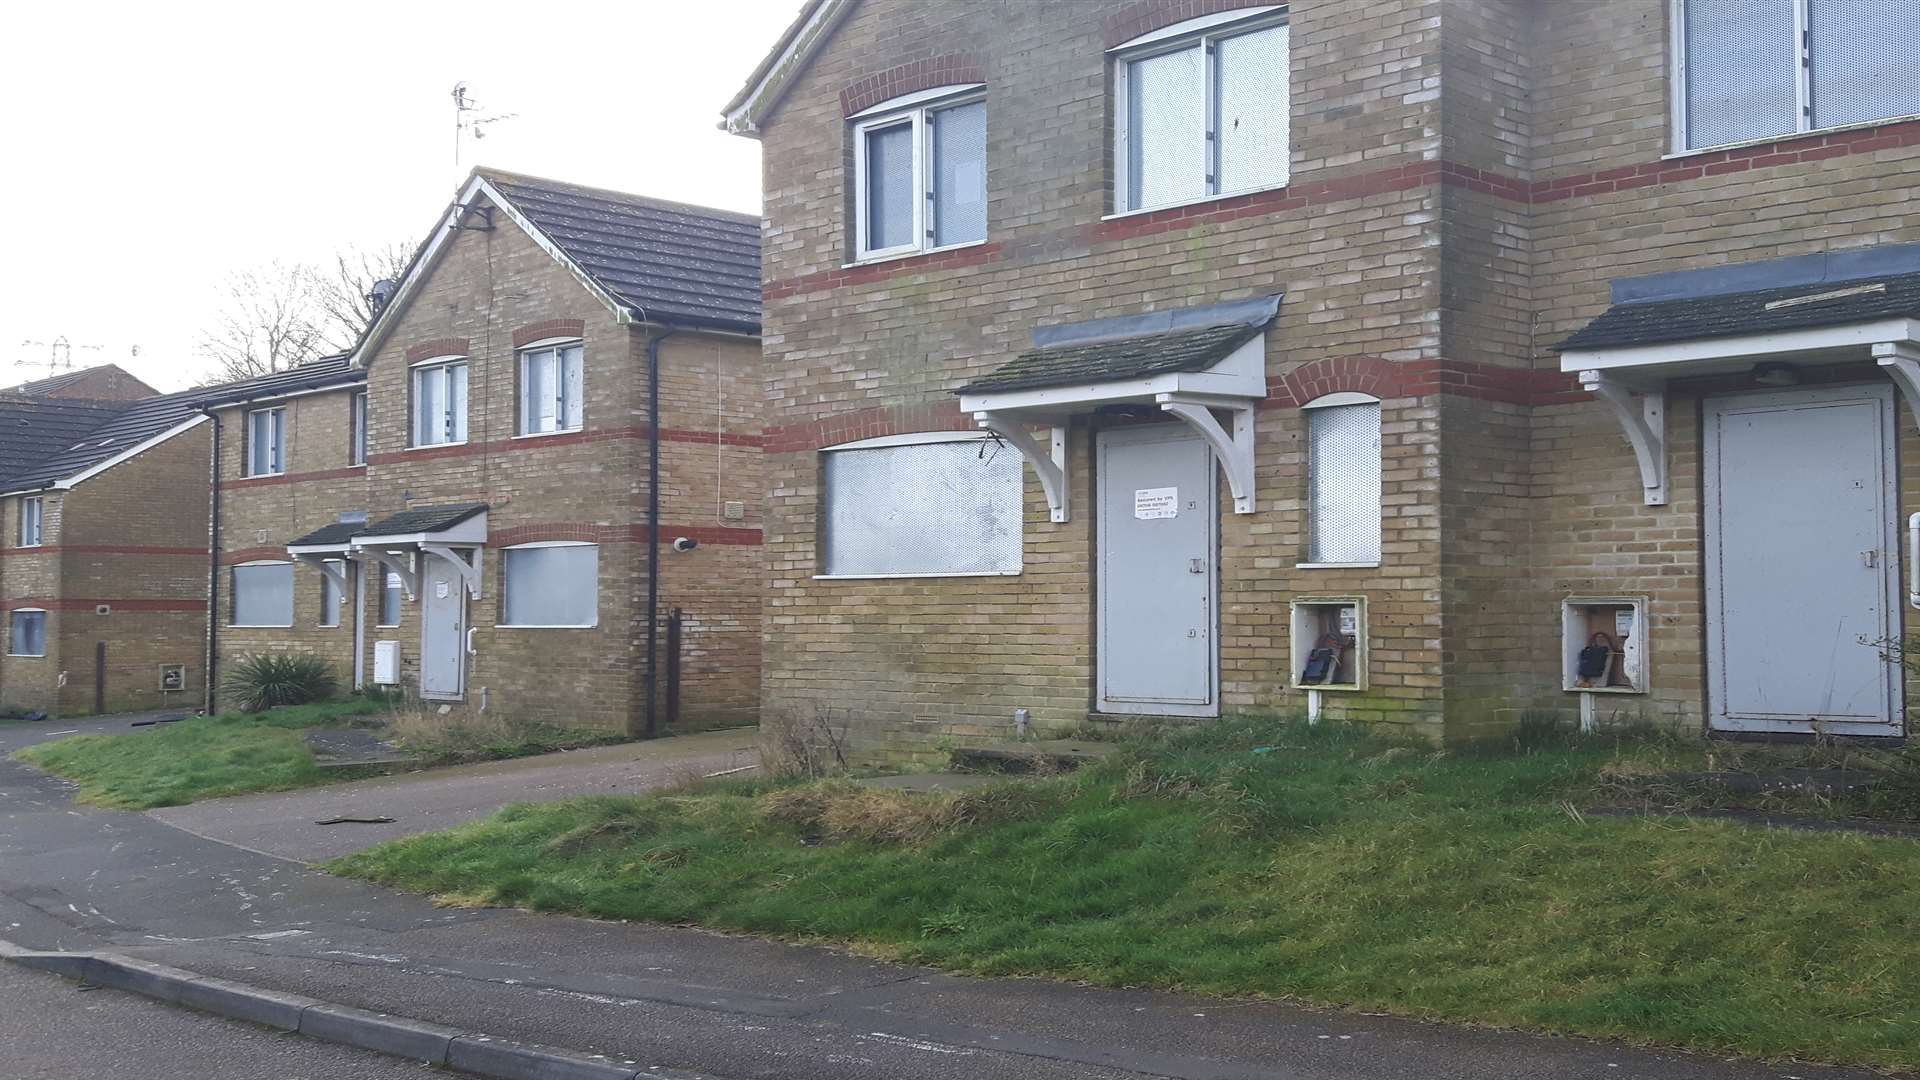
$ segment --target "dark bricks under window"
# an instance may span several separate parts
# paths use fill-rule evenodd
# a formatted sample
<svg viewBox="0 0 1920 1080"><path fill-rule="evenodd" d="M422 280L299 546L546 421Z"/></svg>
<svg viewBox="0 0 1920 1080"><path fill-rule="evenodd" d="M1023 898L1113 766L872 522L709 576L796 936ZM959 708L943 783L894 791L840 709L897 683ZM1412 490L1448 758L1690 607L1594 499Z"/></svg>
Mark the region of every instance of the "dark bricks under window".
<svg viewBox="0 0 1920 1080"><path fill-rule="evenodd" d="M986 81L983 67L978 56L972 53L955 53L935 56L902 64L862 78L842 89L840 95L844 115L850 116L897 96L948 85L982 83Z"/></svg>
<svg viewBox="0 0 1920 1080"><path fill-rule="evenodd" d="M1105 47L1112 48L1136 37L1194 18L1250 7L1271 6L1271 0L1138 0L1122 8L1105 21Z"/></svg>

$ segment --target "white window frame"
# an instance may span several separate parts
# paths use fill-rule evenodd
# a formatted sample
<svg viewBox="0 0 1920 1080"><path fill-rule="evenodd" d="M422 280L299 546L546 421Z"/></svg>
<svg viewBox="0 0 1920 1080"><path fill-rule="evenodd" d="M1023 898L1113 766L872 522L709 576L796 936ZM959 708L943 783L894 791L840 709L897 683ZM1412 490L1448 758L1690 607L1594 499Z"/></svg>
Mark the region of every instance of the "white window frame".
<svg viewBox="0 0 1920 1080"><path fill-rule="evenodd" d="M602 546L594 542L577 541L542 541L517 544L502 548L499 562L501 570L500 604L499 609L501 621L495 624L496 629L593 629L599 626L598 618L601 598L598 551L595 557L595 587L594 616L592 622L556 624L506 622L509 552L517 550L552 548L585 547L598 549Z"/></svg>
<svg viewBox="0 0 1920 1080"><path fill-rule="evenodd" d="M44 496L27 496L20 499L20 516L18 540L18 546L23 548L43 546L45 542Z"/></svg>
<svg viewBox="0 0 1920 1080"><path fill-rule="evenodd" d="M369 448L369 434L368 421L370 406L368 391L360 390L350 396L350 430L349 465L358 466L367 464Z"/></svg>
<svg viewBox="0 0 1920 1080"><path fill-rule="evenodd" d="M1687 128L1688 96L1688 55L1686 33L1686 0L1669 0L1670 56L1671 91L1669 97L1672 138L1670 157L1679 157L1735 147L1757 145L1819 133L1867 128L1919 119L1920 114L1902 114L1848 124L1816 127L1812 123L1812 48L1809 0L1793 0L1796 46L1796 73L1795 130L1786 132L1720 144L1691 146Z"/></svg>
<svg viewBox="0 0 1920 1080"><path fill-rule="evenodd" d="M50 621L47 617L47 609L22 607L10 609L9 614L7 634L7 656L17 658L43 658L47 655L46 648ZM37 614L41 615L42 639L42 650L37 653L29 653L19 652L15 630L14 617L21 614Z"/></svg>
<svg viewBox="0 0 1920 1080"><path fill-rule="evenodd" d="M1334 392L1317 398L1302 405L1303 427L1311 423L1310 414L1312 410L1359 405L1372 405L1382 410L1381 420L1384 425L1384 407L1379 397L1359 392ZM1325 562L1303 561L1296 563L1296 569L1327 569L1376 568L1381 565L1381 557L1370 561L1348 562ZM1314 517L1314 510L1309 497L1305 517L1303 535L1304 545L1310 560L1317 523ZM1313 481L1313 471L1319 467L1312 450L1312 439L1304 429L1301 434L1306 452L1306 478L1310 488ZM1385 490L1375 507L1382 527L1381 545L1384 549ZM1384 441L1379 466L1384 484Z"/></svg>
<svg viewBox="0 0 1920 1080"><path fill-rule="evenodd" d="M822 531L816 544L815 568L823 567L827 553L824 549L826 521L829 513L826 503L831 494L824 472L826 455L841 451L866 450L936 443L991 443L995 437L976 431L939 431L909 433L876 437L820 448L818 452L821 469L817 513ZM1021 505L1015 518L1021 535L1019 567L1009 570L975 571L931 571L888 573L829 573L822 569L810 576L816 580L880 580L938 578L1018 577L1024 575L1025 557L1025 474L1023 470L1020 497ZM1005 446L1002 451L1019 455L1013 447Z"/></svg>
<svg viewBox="0 0 1920 1080"><path fill-rule="evenodd" d="M280 405L251 410L247 413L243 475L248 477L285 475L286 471L286 406ZM263 471L254 471L255 453L255 441L258 434L254 418L261 416L268 417L269 438L267 468Z"/></svg>
<svg viewBox="0 0 1920 1080"><path fill-rule="evenodd" d="M856 248L856 263L976 246L985 243L988 236L944 245L933 244L927 210L931 195L932 125L928 123L928 114L985 100L984 83L941 87L902 96L861 111L853 117L854 200ZM914 242L883 249L868 248L869 202L867 135L871 132L905 124L913 129L912 205Z"/></svg>
<svg viewBox="0 0 1920 1080"><path fill-rule="evenodd" d="M516 438L535 438L584 430L586 378L583 338L563 337L532 342L517 349ZM557 426L547 430L534 430L529 427L528 373L534 355L551 352L554 357L554 407ZM580 349L581 380L580 423L566 427L566 409L564 359L565 351L571 348Z"/></svg>
<svg viewBox="0 0 1920 1080"><path fill-rule="evenodd" d="M1291 183L1292 128L1289 116L1288 160L1285 172L1276 182L1255 187L1222 191L1218 189L1218 140L1215 126L1215 43L1219 40L1291 23L1285 4L1265 7L1235 10L1192 19L1142 36L1107 51L1113 68L1113 166L1112 219L1286 187ZM1131 118L1128 111L1130 63L1143 59L1196 47L1203 51L1201 124L1206 135L1202 141L1206 156L1203 166L1207 193L1190 199L1134 207L1128 204ZM1291 111L1291 40L1289 36L1289 91L1286 106Z"/></svg>
<svg viewBox="0 0 1920 1080"><path fill-rule="evenodd" d="M293 627L297 620L297 576L291 571L294 565L291 561L268 559L239 563L229 567L227 578L229 594L226 605L229 620L227 624L228 628L265 628L284 629ZM289 621L282 623L241 623L236 621L238 593L234 571L243 568L261 566L289 566Z"/></svg>
<svg viewBox="0 0 1920 1080"><path fill-rule="evenodd" d="M346 590L336 582L334 578L322 571L321 578L320 618L317 625L322 628L336 628L342 625L346 596ZM333 621L327 621L327 601L329 593L337 593ZM325 563L337 567L344 578L347 570L347 560L327 559Z"/></svg>
<svg viewBox="0 0 1920 1080"><path fill-rule="evenodd" d="M410 448L417 449L464 445L470 435L470 400L463 401L463 413L460 426L467 430L462 438L454 439L450 430L454 415L451 407L450 378L447 373L458 366L467 370L467 397L470 399L472 376L471 358L466 356L435 357L415 364L410 367L408 405L410 437ZM442 389L449 406L443 414L442 423L444 439L429 442L422 439L419 409L420 386L429 375L438 376L448 381Z"/></svg>

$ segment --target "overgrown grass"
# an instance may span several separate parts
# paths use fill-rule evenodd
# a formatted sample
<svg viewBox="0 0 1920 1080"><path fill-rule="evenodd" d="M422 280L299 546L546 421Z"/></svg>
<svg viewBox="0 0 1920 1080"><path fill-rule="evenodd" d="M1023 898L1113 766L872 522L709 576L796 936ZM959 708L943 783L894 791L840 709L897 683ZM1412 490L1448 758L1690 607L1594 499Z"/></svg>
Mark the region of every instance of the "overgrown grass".
<svg viewBox="0 0 1920 1080"><path fill-rule="evenodd" d="M1609 763L1684 753L1663 742L1554 739L1444 754L1343 727L1248 719L1141 740L1074 776L935 796L872 791L840 782L733 784L650 797L589 799L511 807L484 822L375 848L337 861L331 869L461 901L718 927L855 944L878 954L982 974L1026 974L1237 995L1275 995L1351 1007L1747 1053L1906 1067L1920 1066L1920 918L1909 898L1920 891L1920 844L1844 833L1811 835L1676 818L1599 818L1581 814Z"/></svg>
<svg viewBox="0 0 1920 1080"><path fill-rule="evenodd" d="M628 741L623 732L586 728L572 728L495 713L439 715L433 706L416 699L391 703L383 715L387 737L428 765L445 765L520 757Z"/></svg>
<svg viewBox="0 0 1920 1080"><path fill-rule="evenodd" d="M18 752L14 757L76 782L80 800L108 807L142 809L179 805L218 796L304 787L368 774L363 770L321 770L299 734L303 729L344 725L348 718L380 711L381 704L357 697L346 701L286 707L263 713L189 718L151 732L77 736L36 745Z"/></svg>

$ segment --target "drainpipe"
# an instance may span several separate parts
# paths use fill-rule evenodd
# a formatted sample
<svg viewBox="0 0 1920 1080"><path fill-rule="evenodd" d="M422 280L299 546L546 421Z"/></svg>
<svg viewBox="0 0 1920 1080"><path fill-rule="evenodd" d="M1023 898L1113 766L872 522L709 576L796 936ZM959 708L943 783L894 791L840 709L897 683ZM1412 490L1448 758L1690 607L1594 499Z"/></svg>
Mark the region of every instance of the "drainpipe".
<svg viewBox="0 0 1920 1080"><path fill-rule="evenodd" d="M662 332L651 337L648 344L648 416L649 438L648 487L648 545L645 686L645 738L657 736L658 626L660 551L660 475L661 453L660 422L660 344L677 331L671 326L662 324Z"/></svg>
<svg viewBox="0 0 1920 1080"><path fill-rule="evenodd" d="M201 411L211 422L208 594L206 641L204 704L206 714L210 716L217 712L216 689L218 679L217 636L219 601L219 541L221 525L221 444L222 426L220 418L212 409L203 407Z"/></svg>

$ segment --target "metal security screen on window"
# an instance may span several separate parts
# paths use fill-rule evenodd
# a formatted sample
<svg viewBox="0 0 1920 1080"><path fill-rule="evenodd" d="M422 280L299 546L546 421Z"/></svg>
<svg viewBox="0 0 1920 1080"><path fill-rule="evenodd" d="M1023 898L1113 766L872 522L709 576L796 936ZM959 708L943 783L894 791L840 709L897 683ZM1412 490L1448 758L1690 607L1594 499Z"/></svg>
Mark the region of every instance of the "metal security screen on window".
<svg viewBox="0 0 1920 1080"><path fill-rule="evenodd" d="M558 627L591 626L597 624L597 546L583 544L506 549L503 554L504 594L504 618L507 625Z"/></svg>
<svg viewBox="0 0 1920 1080"><path fill-rule="evenodd" d="M1680 86L1685 98L1676 115L1681 128L1679 144L1691 150L1833 127L1920 114L1920 5L1910 0L1680 0Z"/></svg>
<svg viewBox="0 0 1920 1080"><path fill-rule="evenodd" d="M583 346L575 344L530 350L521 355L521 371L520 433L531 434L580 429L583 421Z"/></svg>
<svg viewBox="0 0 1920 1080"><path fill-rule="evenodd" d="M1124 179L1117 201L1122 211L1183 203L1211 196L1283 186L1289 178L1290 27L1265 18L1257 26L1231 26L1152 46L1124 56L1117 67L1119 168Z"/></svg>
<svg viewBox="0 0 1920 1080"><path fill-rule="evenodd" d="M330 575L322 574L322 596L320 626L330 627L339 626L342 603L342 593L340 587ZM342 561L328 560L329 566L344 575L346 563Z"/></svg>
<svg viewBox="0 0 1920 1080"><path fill-rule="evenodd" d="M467 386L468 366L463 363L420 369L415 372L415 446L465 442L466 438Z"/></svg>
<svg viewBox="0 0 1920 1080"><path fill-rule="evenodd" d="M383 581L379 600L378 625L390 627L399 625L404 597L404 584L400 575L389 571L383 574Z"/></svg>
<svg viewBox="0 0 1920 1080"><path fill-rule="evenodd" d="M1309 561L1313 563L1378 563L1381 551L1382 467L1381 455L1381 411L1377 402L1316 408L1307 410L1309 445Z"/></svg>
<svg viewBox="0 0 1920 1080"><path fill-rule="evenodd" d="M972 439L826 452L824 456L823 573L832 576L981 575L1020 573L1022 562L1023 460L1016 450L987 441Z"/></svg>
<svg viewBox="0 0 1920 1080"><path fill-rule="evenodd" d="M284 426L285 410L279 408L252 412L248 418L248 459L247 476L275 475L284 472Z"/></svg>
<svg viewBox="0 0 1920 1080"><path fill-rule="evenodd" d="M43 541L43 512L44 506L42 497L28 497L21 500L21 515L19 545L24 547L40 545Z"/></svg>
<svg viewBox="0 0 1920 1080"><path fill-rule="evenodd" d="M19 656L44 656L46 649L46 612L37 610L17 610L11 613L8 654Z"/></svg>
<svg viewBox="0 0 1920 1080"><path fill-rule="evenodd" d="M894 256L982 241L986 235L986 105L975 86L927 91L938 100L924 104L877 105L854 126L859 253L862 258Z"/></svg>
<svg viewBox="0 0 1920 1080"><path fill-rule="evenodd" d="M866 140L867 249L876 251L915 245L913 192L914 125L909 122L867 132Z"/></svg>
<svg viewBox="0 0 1920 1080"><path fill-rule="evenodd" d="M234 567L232 571L233 611L232 624L240 626L291 626L293 621L293 568L291 564L282 563Z"/></svg>
<svg viewBox="0 0 1920 1080"><path fill-rule="evenodd" d="M933 178L930 199L934 211L933 244L941 246L984 239L986 230L986 201L985 197L986 107L984 102L975 102L929 113L933 148Z"/></svg>
<svg viewBox="0 0 1920 1080"><path fill-rule="evenodd" d="M367 427L367 413L368 397L365 391L352 395L350 410L350 464L359 465L366 463L368 434Z"/></svg>

